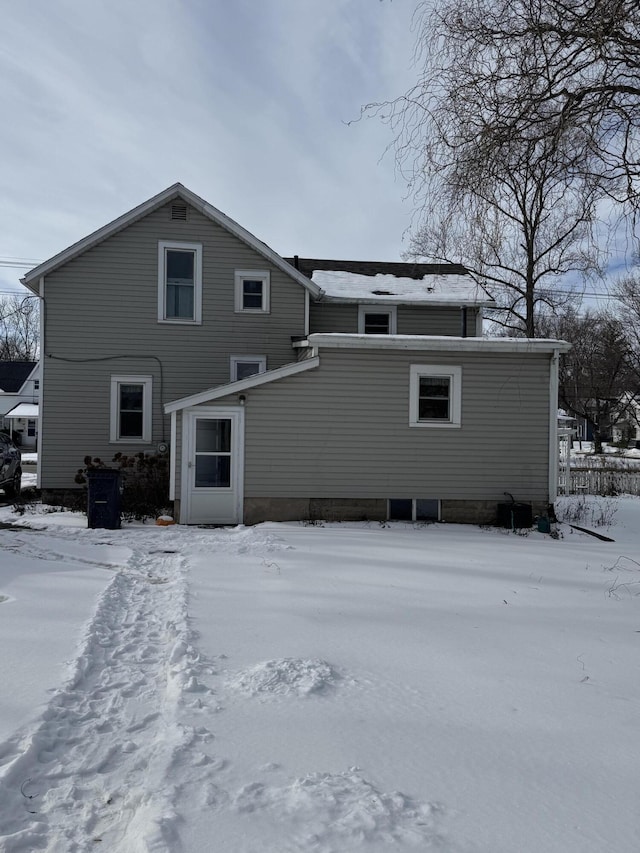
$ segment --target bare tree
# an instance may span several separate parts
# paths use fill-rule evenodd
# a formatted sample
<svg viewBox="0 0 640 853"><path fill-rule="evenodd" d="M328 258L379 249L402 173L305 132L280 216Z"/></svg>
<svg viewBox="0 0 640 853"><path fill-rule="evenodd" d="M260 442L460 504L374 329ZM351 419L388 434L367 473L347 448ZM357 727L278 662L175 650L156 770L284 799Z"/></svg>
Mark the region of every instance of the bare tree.
<svg viewBox="0 0 640 853"><path fill-rule="evenodd" d="M561 276L574 271L584 276L598 267L598 255L591 237L596 195L586 182L567 177L563 157L553 150L541 157L539 147L531 145L529 152L513 158L510 167L504 168L509 152L505 150L498 166L479 162L475 152L467 151L447 167L435 169L428 179L431 197L437 200L425 210L424 220L412 236L409 255L461 263L491 290L499 307L489 316L507 330L533 337L537 334L536 320L539 310L559 307L573 297L556 292L553 284Z"/></svg>
<svg viewBox="0 0 640 853"><path fill-rule="evenodd" d="M559 404L573 414L583 418L591 424L594 432L594 448L596 452L602 452L602 442L613 426L626 418L640 386L633 362L633 348L628 338L623 320L607 311L591 310L580 313L571 306L554 315L548 313L540 318L540 330L545 336L563 339L572 343L572 349L561 357L559 371Z"/></svg>
<svg viewBox="0 0 640 853"><path fill-rule="evenodd" d="M9 361L34 361L38 359L39 343L39 302L37 298L31 297L24 297L18 294L3 297L0 301L0 360Z"/></svg>
<svg viewBox="0 0 640 853"><path fill-rule="evenodd" d="M615 199L636 205L639 199L637 182L640 172L640 5L635 0L446 0L434 4L421 2L417 11L422 43L427 46L425 69L413 96L433 98L433 72L440 68L463 94L473 90L480 95L486 85L500 97L500 112L491 116L465 111L477 147L511 144L515 141L555 143L579 129L585 143L580 171L597 177L600 187Z"/></svg>
<svg viewBox="0 0 640 853"><path fill-rule="evenodd" d="M419 217L408 254L462 263L495 291L505 313L501 321L506 327L536 336L535 315L540 303L557 305L552 282L568 272L586 274L598 268L598 254L591 230L603 185L609 181L608 167L594 151L593 132L570 114L565 114L561 132L521 131L520 104L534 102L545 80L544 63L560 62L560 57L533 54L521 30L535 10L554 4L556 0L448 0L436 4L420 3L417 14L420 79L410 91L394 101L365 108L388 121L395 133L397 161L417 202ZM509 35L522 44L515 50Z"/></svg>

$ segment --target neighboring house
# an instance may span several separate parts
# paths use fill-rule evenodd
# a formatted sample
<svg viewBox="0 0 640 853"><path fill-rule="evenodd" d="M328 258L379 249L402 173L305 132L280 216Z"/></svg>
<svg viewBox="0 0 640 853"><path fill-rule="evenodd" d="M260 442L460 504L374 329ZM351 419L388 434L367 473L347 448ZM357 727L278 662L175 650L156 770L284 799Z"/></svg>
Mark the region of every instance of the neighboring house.
<svg viewBox="0 0 640 853"><path fill-rule="evenodd" d="M628 444L640 449L640 400L637 395L627 392L619 400L613 414L612 441L618 444Z"/></svg>
<svg viewBox="0 0 640 853"><path fill-rule="evenodd" d="M492 521L507 492L543 512L555 496L557 472L557 358L569 346L559 341L481 338L482 308L493 301L461 267L283 258L249 232L178 183L28 273L22 282L43 299L40 484L49 499L74 486L74 475L87 454L109 461L116 452L169 450L171 463L170 495L181 523L232 523L314 518L439 518L446 521Z"/></svg>
<svg viewBox="0 0 640 853"><path fill-rule="evenodd" d="M36 450L38 437L39 404L39 366L37 362L29 361L0 361L0 410L1 428L11 436L20 446L22 450Z"/></svg>

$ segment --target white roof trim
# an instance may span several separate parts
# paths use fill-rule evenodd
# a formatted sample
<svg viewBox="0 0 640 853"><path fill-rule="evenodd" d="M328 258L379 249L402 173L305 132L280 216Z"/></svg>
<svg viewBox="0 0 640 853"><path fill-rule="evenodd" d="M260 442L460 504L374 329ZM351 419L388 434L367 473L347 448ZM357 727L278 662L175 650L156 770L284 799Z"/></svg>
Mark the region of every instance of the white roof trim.
<svg viewBox="0 0 640 853"><path fill-rule="evenodd" d="M447 351L502 352L567 352L572 345L564 341L548 339L465 337L445 336L379 335L363 335L332 333L317 333L309 336L308 341L312 347L321 348L391 349L400 350Z"/></svg>
<svg viewBox="0 0 640 853"><path fill-rule="evenodd" d="M39 282L36 287L37 279L50 273L54 270L166 203L178 196L252 248L296 281L316 297L320 297L324 291L269 247L225 214L188 189L180 183L176 183L34 268L19 280L34 292L39 291Z"/></svg>
<svg viewBox="0 0 640 853"><path fill-rule="evenodd" d="M184 409L237 393L294 375L319 366L320 358L316 356L302 361L286 365L282 367L260 373L239 381L229 383L165 404L164 408L165 414Z"/></svg>

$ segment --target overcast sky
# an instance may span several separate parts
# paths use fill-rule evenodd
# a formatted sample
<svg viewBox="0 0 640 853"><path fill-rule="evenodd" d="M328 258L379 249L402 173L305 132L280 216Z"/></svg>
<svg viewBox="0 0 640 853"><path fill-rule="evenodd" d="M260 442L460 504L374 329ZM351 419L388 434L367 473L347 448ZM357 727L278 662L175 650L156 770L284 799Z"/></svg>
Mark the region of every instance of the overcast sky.
<svg viewBox="0 0 640 853"><path fill-rule="evenodd" d="M27 0L0 0L0 129L0 290L16 289L25 269L6 266L6 258L46 259L178 180L284 255L382 260L398 260L412 211L403 182L394 173L393 155L382 156L392 136L378 120L367 120L348 125L363 104L400 95L413 81L411 17L415 0Z"/></svg>

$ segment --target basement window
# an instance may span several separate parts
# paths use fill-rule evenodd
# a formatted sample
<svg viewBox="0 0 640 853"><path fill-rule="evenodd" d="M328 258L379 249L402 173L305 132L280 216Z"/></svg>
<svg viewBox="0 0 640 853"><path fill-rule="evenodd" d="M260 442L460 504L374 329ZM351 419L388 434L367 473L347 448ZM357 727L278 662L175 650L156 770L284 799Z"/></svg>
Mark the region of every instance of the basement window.
<svg viewBox="0 0 640 853"><path fill-rule="evenodd" d="M419 521L427 521L434 522L439 520L440 516L440 501L437 499L390 499L388 502L388 520Z"/></svg>

